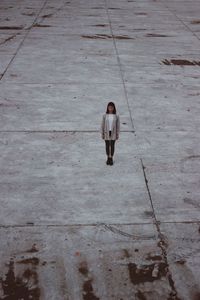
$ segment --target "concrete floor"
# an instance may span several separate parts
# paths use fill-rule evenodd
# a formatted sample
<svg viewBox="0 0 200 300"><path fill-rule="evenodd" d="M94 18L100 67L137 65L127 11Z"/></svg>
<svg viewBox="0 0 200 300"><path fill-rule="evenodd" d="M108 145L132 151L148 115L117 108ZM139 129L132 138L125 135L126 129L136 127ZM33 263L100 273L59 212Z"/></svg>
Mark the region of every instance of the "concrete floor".
<svg viewBox="0 0 200 300"><path fill-rule="evenodd" d="M0 226L0 300L98 300L200 300L200 118L200 0L42 0L0 0ZM120 136L115 145L114 166L106 166L105 142L101 139L100 127L103 114L109 101L114 101L120 117Z"/></svg>

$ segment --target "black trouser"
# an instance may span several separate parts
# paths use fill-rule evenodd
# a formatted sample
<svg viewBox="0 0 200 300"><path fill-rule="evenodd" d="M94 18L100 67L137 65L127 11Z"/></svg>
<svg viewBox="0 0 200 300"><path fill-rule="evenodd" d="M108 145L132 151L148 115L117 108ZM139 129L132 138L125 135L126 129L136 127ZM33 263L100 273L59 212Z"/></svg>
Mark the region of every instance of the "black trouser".
<svg viewBox="0 0 200 300"><path fill-rule="evenodd" d="M109 157L109 148L111 145L111 151L110 155L113 156L114 155L115 145L115 140L105 140L106 149L106 153ZM111 131L109 131L109 135L111 136Z"/></svg>

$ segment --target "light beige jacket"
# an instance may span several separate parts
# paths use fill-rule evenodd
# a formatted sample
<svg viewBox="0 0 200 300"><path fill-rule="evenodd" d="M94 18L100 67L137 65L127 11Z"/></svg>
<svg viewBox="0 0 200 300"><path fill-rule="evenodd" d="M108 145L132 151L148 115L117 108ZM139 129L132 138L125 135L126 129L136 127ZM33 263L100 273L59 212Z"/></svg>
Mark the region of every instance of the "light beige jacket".
<svg viewBox="0 0 200 300"><path fill-rule="evenodd" d="M102 118L101 127L101 135L102 139L107 140L117 140L115 139L119 138L120 126L120 118L118 114L113 114L114 116L112 124L112 128L111 137L109 137L109 123L108 114L104 113Z"/></svg>

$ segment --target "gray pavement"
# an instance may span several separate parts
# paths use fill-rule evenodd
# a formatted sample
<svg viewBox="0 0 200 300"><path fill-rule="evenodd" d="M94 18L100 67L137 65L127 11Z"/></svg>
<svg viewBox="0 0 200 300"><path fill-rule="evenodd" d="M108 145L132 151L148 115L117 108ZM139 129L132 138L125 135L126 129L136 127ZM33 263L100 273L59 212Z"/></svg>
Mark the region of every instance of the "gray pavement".
<svg viewBox="0 0 200 300"><path fill-rule="evenodd" d="M51 300L199 300L200 295L200 120L200 3L196 0L184 1L134 0L0 0L0 236L0 300L42 299ZM106 166L105 142L101 139L100 127L102 116L109 101L113 101L120 116L120 136L115 145L114 166Z"/></svg>

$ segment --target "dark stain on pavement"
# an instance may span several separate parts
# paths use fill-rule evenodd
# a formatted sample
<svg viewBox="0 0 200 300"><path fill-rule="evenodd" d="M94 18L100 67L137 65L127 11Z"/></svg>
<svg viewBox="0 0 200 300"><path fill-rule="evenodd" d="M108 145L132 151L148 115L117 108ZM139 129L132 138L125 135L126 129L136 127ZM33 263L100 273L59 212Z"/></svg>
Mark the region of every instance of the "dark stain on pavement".
<svg viewBox="0 0 200 300"><path fill-rule="evenodd" d="M96 34L94 35L82 35L83 38L96 39L113 39L111 38L120 39L126 39L124 40L130 39L134 39L130 37L125 35L116 35L100 34Z"/></svg>
<svg viewBox="0 0 200 300"><path fill-rule="evenodd" d="M153 211L144 211L144 215L149 217L153 217L154 215Z"/></svg>
<svg viewBox="0 0 200 300"><path fill-rule="evenodd" d="M136 294L137 299L140 300L146 300L147 299L144 295L139 289Z"/></svg>
<svg viewBox="0 0 200 300"><path fill-rule="evenodd" d="M169 59L171 60L166 59L161 61L163 62L162 63L166 65L171 65L186 66L192 66L192 65L196 66L196 65L200 66L200 61L193 61L195 60L191 61L186 59Z"/></svg>
<svg viewBox="0 0 200 300"><path fill-rule="evenodd" d="M35 266L39 264L39 259L35 257L31 257L33 258L22 259L24 260L17 261L17 263L22 264L30 264L35 265Z"/></svg>
<svg viewBox="0 0 200 300"><path fill-rule="evenodd" d="M183 201L188 204L192 205L196 208L199 209L200 207L200 203L199 202L194 200L190 198L184 198Z"/></svg>
<svg viewBox="0 0 200 300"><path fill-rule="evenodd" d="M33 16L37 15L33 12L29 12L31 13L22 13L22 15L29 16Z"/></svg>
<svg viewBox="0 0 200 300"><path fill-rule="evenodd" d="M37 23L32 26L33 27L51 27L51 25L46 25Z"/></svg>
<svg viewBox="0 0 200 300"><path fill-rule="evenodd" d="M30 250L29 248L26 252L31 252L29 253L38 252L38 250L36 246L36 244L33 244Z"/></svg>
<svg viewBox="0 0 200 300"><path fill-rule="evenodd" d="M92 25L90 26L101 27L105 27L109 25L107 24L95 24L97 25Z"/></svg>
<svg viewBox="0 0 200 300"><path fill-rule="evenodd" d="M23 29L23 26L0 26L0 30L19 30Z"/></svg>
<svg viewBox="0 0 200 300"><path fill-rule="evenodd" d="M143 12L137 12L139 13L135 13L135 15L147 15L147 13Z"/></svg>
<svg viewBox="0 0 200 300"><path fill-rule="evenodd" d="M160 34L149 33L144 36L148 37L170 37L168 35Z"/></svg>
<svg viewBox="0 0 200 300"><path fill-rule="evenodd" d="M161 261L162 260L162 256L160 255L153 255L150 253L149 252L146 258L148 260L157 261Z"/></svg>
<svg viewBox="0 0 200 300"><path fill-rule="evenodd" d="M14 262L12 258L9 263L8 270L8 271L5 275L5 279L0 278L0 282L2 287L3 295L4 296L0 298L0 300L19 300L23 299L26 300L30 299L39 300L40 298L40 290L38 286L38 276L36 270L34 266L31 268L27 268L23 273L21 277L15 275L15 273Z"/></svg>
<svg viewBox="0 0 200 300"><path fill-rule="evenodd" d="M54 15L53 14L53 13L50 14L42 15L42 18L48 18Z"/></svg>
<svg viewBox="0 0 200 300"><path fill-rule="evenodd" d="M190 22L192 23L190 24L200 24L200 20L194 20Z"/></svg>
<svg viewBox="0 0 200 300"><path fill-rule="evenodd" d="M94 295L93 290L92 283L92 279L85 281L83 285L83 299L86 300L99 300L99 298Z"/></svg>
<svg viewBox="0 0 200 300"><path fill-rule="evenodd" d="M79 267L78 269L81 274L85 277L88 278L84 281L83 286L83 293L82 295L84 300L99 300L99 299L94 293L92 283L93 279L91 278L88 279L89 273L88 266L86 261L83 261L79 263Z"/></svg>
<svg viewBox="0 0 200 300"><path fill-rule="evenodd" d="M134 285L135 285L146 282L152 282L166 276L167 272L167 264L164 262L160 262L158 263L153 263L149 265L143 265L142 267L138 267L135 263L130 263L128 264L129 274L131 281Z"/></svg>
<svg viewBox="0 0 200 300"><path fill-rule="evenodd" d="M87 263L84 261L80 263L79 268L79 272L84 275L88 275L88 270Z"/></svg>

